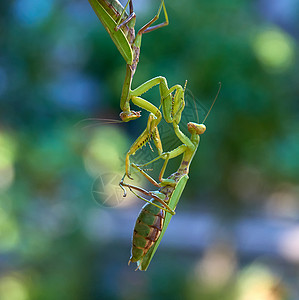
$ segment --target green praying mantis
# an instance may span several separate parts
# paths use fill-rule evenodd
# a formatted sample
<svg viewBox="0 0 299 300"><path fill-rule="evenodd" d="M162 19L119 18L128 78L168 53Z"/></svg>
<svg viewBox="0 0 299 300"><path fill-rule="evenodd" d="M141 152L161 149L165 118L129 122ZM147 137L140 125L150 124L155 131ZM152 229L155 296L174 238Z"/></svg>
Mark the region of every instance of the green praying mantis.
<svg viewBox="0 0 299 300"><path fill-rule="evenodd" d="M124 190L124 196L126 196L126 191L124 187L126 187L139 198L147 202L142 209L137 219L133 233L131 256L129 262L137 262L137 269L145 271L148 267L162 239L170 221L175 212L175 210L189 177L188 175L191 162L197 150L200 141L200 137L206 130L205 122L220 92L221 83L217 94L205 118L201 124L189 122L187 126L191 137L188 137L180 130L179 125L175 120L172 122L175 134L183 144L170 151L164 153L147 163L142 165L130 164L136 169L155 186L158 187L158 191L148 191L144 189L124 182L126 174L123 177L120 183L120 187ZM159 175L159 183L143 170L142 168L160 159L164 159L164 163ZM165 179L163 177L165 171L169 160L183 154L178 170ZM135 192L136 191L142 193L143 195L151 197L150 201Z"/></svg>
<svg viewBox="0 0 299 300"><path fill-rule="evenodd" d="M140 111L133 111L130 107L130 102L150 113L148 119L147 125L145 129L132 145L126 156L126 170L120 184L126 196L126 187L139 198L147 202L140 212L135 225L133 236L132 254L129 262L137 262L138 269L143 270L147 269L158 247L177 206L188 179L190 165L199 145L200 137L206 130L204 123L219 93L220 87L212 105L202 124L189 122L187 126L191 137L187 137L179 128L182 113L185 106L184 95L186 86L176 85L168 89L166 77L158 76L147 81L135 89L132 89L132 82L139 60L142 35L168 25L168 17L165 6L164 0L162 0L156 15L135 34L135 28L136 16L134 12L132 0L128 0L124 8L117 0L89 0L92 7L126 62L126 73L120 101L121 112L120 117L124 123L141 117ZM172 123L175 134L183 144L168 152L163 152L162 143L158 129L158 125L162 119L162 113L166 122ZM141 165L130 163L130 156L143 147L151 139L153 140L159 156L145 164ZM124 182L126 176L132 179L130 172L131 167L135 169L157 187L158 191L148 191L142 188ZM162 112L154 105L140 96L155 86L159 86ZM142 168L162 158L164 162L159 177L159 183ZM169 160L183 154L181 163L177 171L164 180L163 176ZM153 25L159 18L162 8L165 16L165 21L157 25ZM149 200L141 196L138 192L152 198ZM125 13L128 6L130 14Z"/></svg>
<svg viewBox="0 0 299 300"><path fill-rule="evenodd" d="M183 110L184 96L185 89L178 85L168 88L166 77L158 76L149 80L133 90L131 88L132 81L139 59L141 43L141 38L144 33L150 32L162 27L168 25L168 17L165 6L164 0L161 0L160 6L156 15L138 31L136 37L134 29L136 18L133 8L132 0L129 0L124 8L117 0L88 0L105 28L127 63L125 80L123 86L120 104L122 111L120 114L122 121L126 122L140 117L140 112L136 112L130 109L130 101L141 108L150 112L146 128L132 146L126 156L126 174L130 179L130 155L134 154L139 148L151 139L153 140L159 155L162 154L163 150L157 126L162 119L162 115L159 109L151 103L140 97L143 94L153 87L157 85L159 86L162 108L165 120L171 124L176 117L172 117L173 106L181 105L178 110ZM164 12L165 18L164 22L154 26L151 25L159 18L162 8ZM128 5L130 6L130 16L125 12Z"/></svg>

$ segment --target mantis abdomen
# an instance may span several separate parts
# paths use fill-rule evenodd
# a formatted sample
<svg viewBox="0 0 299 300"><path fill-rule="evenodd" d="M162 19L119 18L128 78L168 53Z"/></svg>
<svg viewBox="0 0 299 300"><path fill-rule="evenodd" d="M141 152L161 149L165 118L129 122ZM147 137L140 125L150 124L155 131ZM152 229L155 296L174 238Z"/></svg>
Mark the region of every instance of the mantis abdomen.
<svg viewBox="0 0 299 300"><path fill-rule="evenodd" d="M150 203L146 203L148 204L144 205L136 221L133 234L131 256L129 262L136 262L142 259L153 245L155 244L159 237L163 228L165 217L165 211L162 209L155 206ZM153 199L149 200L159 206L159 202Z"/></svg>

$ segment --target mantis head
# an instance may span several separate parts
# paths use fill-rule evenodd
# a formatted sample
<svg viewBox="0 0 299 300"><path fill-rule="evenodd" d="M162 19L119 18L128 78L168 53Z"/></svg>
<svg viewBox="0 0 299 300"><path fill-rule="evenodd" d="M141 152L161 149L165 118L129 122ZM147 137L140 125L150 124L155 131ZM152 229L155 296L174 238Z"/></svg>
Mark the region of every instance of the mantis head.
<svg viewBox="0 0 299 300"><path fill-rule="evenodd" d="M141 111L134 111L132 110L128 112L124 112L124 111L120 113L120 117L123 122L126 122L137 119L138 118L141 116Z"/></svg>
<svg viewBox="0 0 299 300"><path fill-rule="evenodd" d="M203 124L199 124L191 122L190 122L186 125L188 126L188 130L191 134L195 134L199 135L203 134L206 130L206 126Z"/></svg>

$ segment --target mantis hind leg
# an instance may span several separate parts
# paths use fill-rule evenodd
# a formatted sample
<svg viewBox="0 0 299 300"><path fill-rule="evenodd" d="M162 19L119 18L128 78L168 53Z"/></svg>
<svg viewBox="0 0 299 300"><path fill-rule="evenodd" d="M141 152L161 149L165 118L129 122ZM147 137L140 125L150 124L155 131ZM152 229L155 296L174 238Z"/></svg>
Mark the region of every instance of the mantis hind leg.
<svg viewBox="0 0 299 300"><path fill-rule="evenodd" d="M153 18L153 19L146 24L139 30L138 35L142 35L143 33L147 33L153 31L157 29L168 25L169 23L168 16L165 5L164 0L161 0L161 4L160 5L157 13ZM162 8L163 7L164 14L165 18L165 21L161 23L154 26L150 26L159 18Z"/></svg>
<svg viewBox="0 0 299 300"><path fill-rule="evenodd" d="M128 187L132 193L140 199L169 213L173 215L175 214L174 210L172 210L162 198L165 198L165 195L161 193L157 193L145 190L145 189L132 185L125 183L124 184L124 179L125 175L124 175L119 184L121 188L125 191L124 188L124 187ZM147 196L151 197L160 203L163 206L160 206L141 196L137 194L134 190L135 190ZM124 194L124 196L126 196L126 192Z"/></svg>
<svg viewBox="0 0 299 300"><path fill-rule="evenodd" d="M169 161L169 160L182 154L187 150L187 146L185 145L181 145L171 151L163 153L152 160L144 164L139 164L137 165L133 163L132 162L131 166L138 170L146 179L154 185L158 187L161 187L166 185L175 186L176 184L175 180L169 178L165 179L163 177L164 174ZM141 168L149 165L160 159L164 159L164 161L163 165L159 174L159 179L160 183L157 183L155 179L154 179Z"/></svg>
<svg viewBox="0 0 299 300"><path fill-rule="evenodd" d="M139 33L137 34L142 35L143 33L147 33L155 30L168 25L169 23L168 16L165 5L164 0L161 0L161 3L158 10L157 14L137 32ZM136 16L134 12L133 5L133 0L128 0L125 6L117 24L116 29L117 30L118 30L123 26L125 25L132 19ZM165 19L165 21L161 23L154 26L150 26L156 21L157 21L160 15L162 8L163 8ZM128 4L130 9L130 14L126 20L122 22L121 21L125 12L126 8L127 10Z"/></svg>
<svg viewBox="0 0 299 300"><path fill-rule="evenodd" d="M133 7L133 3L132 0L128 0L128 1L125 6L120 17L118 23L117 21L117 25L115 29L116 31L120 29L121 27L125 25L134 18L136 17ZM130 14L122 23L121 21L123 17L127 8L127 7L129 3L130 10Z"/></svg>
<svg viewBox="0 0 299 300"><path fill-rule="evenodd" d="M137 165L133 163L132 162L131 166L136 169L151 183L157 187L161 187L162 186L158 183L157 183L155 179L153 178L143 170L140 166L141 165Z"/></svg>

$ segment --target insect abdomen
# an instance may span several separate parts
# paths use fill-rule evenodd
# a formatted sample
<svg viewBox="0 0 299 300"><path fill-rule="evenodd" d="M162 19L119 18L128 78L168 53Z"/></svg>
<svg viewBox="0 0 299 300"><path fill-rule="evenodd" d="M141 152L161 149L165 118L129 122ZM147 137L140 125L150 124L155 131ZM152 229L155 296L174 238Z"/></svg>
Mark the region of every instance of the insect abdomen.
<svg viewBox="0 0 299 300"><path fill-rule="evenodd" d="M164 224L165 212L161 209L149 203L147 203L142 209L136 221L132 241L132 248L131 253L130 262L136 262L144 257L144 256L157 240L161 233ZM152 202L158 205L162 205L160 203L154 200Z"/></svg>

